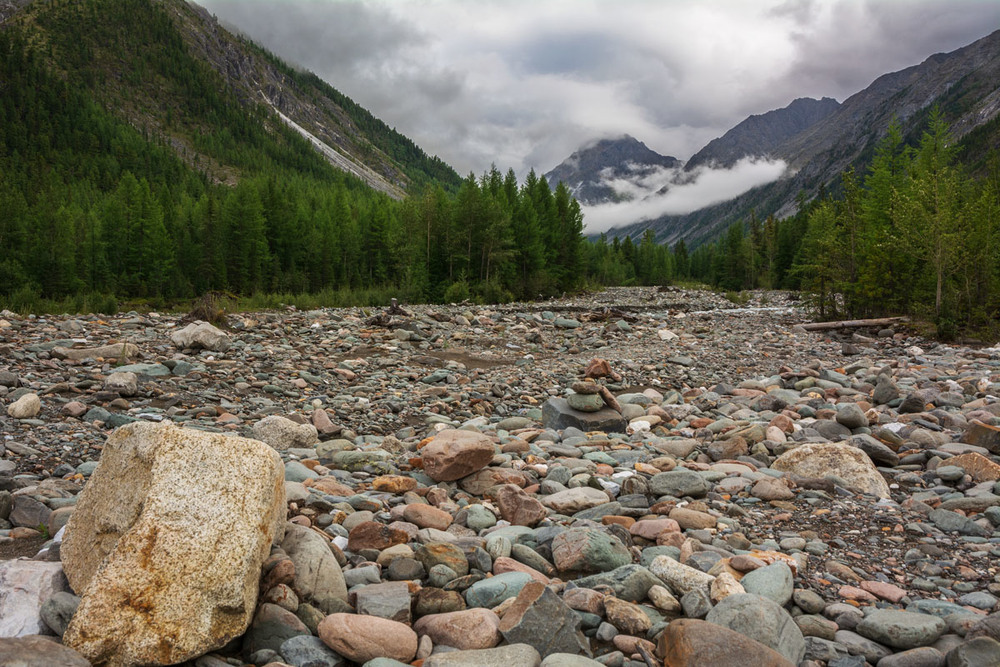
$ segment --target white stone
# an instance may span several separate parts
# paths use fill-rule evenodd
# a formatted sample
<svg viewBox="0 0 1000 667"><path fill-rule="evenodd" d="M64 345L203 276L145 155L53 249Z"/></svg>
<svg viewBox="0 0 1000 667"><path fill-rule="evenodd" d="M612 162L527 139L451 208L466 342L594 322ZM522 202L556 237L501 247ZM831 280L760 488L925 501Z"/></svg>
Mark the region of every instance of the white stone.
<svg viewBox="0 0 1000 667"><path fill-rule="evenodd" d="M49 629L42 620L39 613L42 603L57 592L68 590L61 563L25 560L0 561L0 637L19 637L38 634L52 634Z"/></svg>

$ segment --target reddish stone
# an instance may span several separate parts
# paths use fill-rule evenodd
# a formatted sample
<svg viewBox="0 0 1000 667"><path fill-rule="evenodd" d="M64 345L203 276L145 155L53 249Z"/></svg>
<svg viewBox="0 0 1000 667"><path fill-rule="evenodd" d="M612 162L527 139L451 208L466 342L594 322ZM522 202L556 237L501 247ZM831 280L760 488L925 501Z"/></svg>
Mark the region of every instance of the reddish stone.
<svg viewBox="0 0 1000 667"><path fill-rule="evenodd" d="M388 493L399 494L414 490L418 485L417 480L411 477L400 475L384 475L375 478L372 483L373 490Z"/></svg>
<svg viewBox="0 0 1000 667"><path fill-rule="evenodd" d="M367 521L359 524L349 533L348 542L348 551L357 552L364 549L371 549L382 550L395 545L404 544L409 541L409 535L403 530L390 527L374 521Z"/></svg>
<svg viewBox="0 0 1000 667"><path fill-rule="evenodd" d="M421 451L424 469L428 476L437 481L453 481L469 475L487 466L491 461L495 453L493 442L485 435L475 432L449 429L442 431L427 444Z"/></svg>
<svg viewBox="0 0 1000 667"><path fill-rule="evenodd" d="M881 599L894 603L897 603L904 598L907 594L905 590L892 584L886 582L872 581L862 581L859 587Z"/></svg>
<svg viewBox="0 0 1000 667"><path fill-rule="evenodd" d="M322 641L337 653L359 664L381 657L389 658L403 662L410 662L416 655L418 644L417 634L408 626L402 623L374 616L342 613L328 615L318 624L317 633Z"/></svg>
<svg viewBox="0 0 1000 667"><path fill-rule="evenodd" d="M449 646L461 650L485 649L494 647L501 641L500 619L493 611L483 608L473 608L464 610L423 616L414 623L413 628L419 636L429 635L435 646Z"/></svg>
<svg viewBox="0 0 1000 667"><path fill-rule="evenodd" d="M795 667L790 661L774 650L740 633L706 621L685 618L671 622L659 637L658 654L664 656L664 667L748 667Z"/></svg>
<svg viewBox="0 0 1000 667"><path fill-rule="evenodd" d="M661 519L656 519L636 521L629 527L629 531L632 535L641 537L651 541L656 541L662 533L675 532L679 532L681 528L677 521L671 518L663 518Z"/></svg>
<svg viewBox="0 0 1000 667"><path fill-rule="evenodd" d="M494 496L502 518L513 525L534 526L547 516L547 510L537 499L530 496L517 486L508 484L495 489Z"/></svg>
<svg viewBox="0 0 1000 667"><path fill-rule="evenodd" d="M680 527L687 529L699 529L714 528L717 524L718 519L710 514L685 508L678 507L672 510L669 515Z"/></svg>
<svg viewBox="0 0 1000 667"><path fill-rule="evenodd" d="M451 525L453 518L451 514L441 509L424 504L418 503L406 505L403 512L403 518L407 521L413 523L421 528L433 528L444 531Z"/></svg>
<svg viewBox="0 0 1000 667"><path fill-rule="evenodd" d="M522 572L528 574L534 580L547 585L552 581L549 577L533 568L511 558L501 556L496 559L493 564L493 574L500 574L508 572Z"/></svg>
<svg viewBox="0 0 1000 667"><path fill-rule="evenodd" d="M951 458L947 460L947 465L953 465L962 468L977 483L988 481L995 481L1000 479L1000 465L992 461L979 453L972 452L959 455Z"/></svg>
<svg viewBox="0 0 1000 667"><path fill-rule="evenodd" d="M508 468L487 467L464 478L459 483L460 487L469 494L480 496L485 495L494 487L505 484L513 484L519 487L525 487L528 481L521 472Z"/></svg>
<svg viewBox="0 0 1000 667"><path fill-rule="evenodd" d="M309 478L302 484L309 488L314 488L318 491L324 494L343 497L349 497L355 495L354 489L340 482L334 477Z"/></svg>

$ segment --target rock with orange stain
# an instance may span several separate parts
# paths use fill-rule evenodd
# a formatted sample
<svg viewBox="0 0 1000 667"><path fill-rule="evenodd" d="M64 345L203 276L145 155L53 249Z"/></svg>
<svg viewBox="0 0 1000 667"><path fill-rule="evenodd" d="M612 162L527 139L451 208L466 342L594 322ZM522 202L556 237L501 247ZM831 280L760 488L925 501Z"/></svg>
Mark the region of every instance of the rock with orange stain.
<svg viewBox="0 0 1000 667"><path fill-rule="evenodd" d="M285 530L284 470L279 454L262 442L162 424L135 422L115 430L105 443L100 463L81 493L60 551L67 578L82 600L62 640L90 660L114 667L137 664L163 665L181 662L221 647L245 631L254 612L262 564L273 544L281 539Z"/></svg>
<svg viewBox="0 0 1000 667"><path fill-rule="evenodd" d="M411 477L400 475L384 475L375 478L372 482L372 487L375 491L399 494L414 490L418 485L417 480ZM334 496L339 494L330 494Z"/></svg>

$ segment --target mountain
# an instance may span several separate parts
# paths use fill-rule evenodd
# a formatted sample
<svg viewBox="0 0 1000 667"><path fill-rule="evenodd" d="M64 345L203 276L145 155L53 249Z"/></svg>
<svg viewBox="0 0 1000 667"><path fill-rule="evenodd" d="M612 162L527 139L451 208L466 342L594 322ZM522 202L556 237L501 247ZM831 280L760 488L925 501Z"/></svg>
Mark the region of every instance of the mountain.
<svg viewBox="0 0 1000 667"><path fill-rule="evenodd" d="M742 158L749 156L758 157L771 155L785 142L837 111L840 105L836 100L826 97L820 100L805 98L796 99L788 106L759 115L752 115L732 128L721 137L713 140L689 159L685 165L685 171L691 171L703 165L728 168L732 166Z"/></svg>
<svg viewBox="0 0 1000 667"><path fill-rule="evenodd" d="M413 267L417 256L429 264L429 241L412 251L415 227L430 236L434 229L414 216L409 194L447 202L462 182L452 169L309 72L298 71L252 43L224 29L202 9L181 0L0 1L0 213L0 303L15 309L35 308L41 299L75 299L67 306L48 304L47 308L97 309L118 298L137 299L158 308L217 290L243 295L271 293L336 293L401 296L445 290L444 279Z"/></svg>
<svg viewBox="0 0 1000 667"><path fill-rule="evenodd" d="M866 168L877 145L894 119L900 124L905 142L914 146L925 128L931 109L937 106L950 126L958 145L960 159L974 172L984 171L988 151L1000 148L1000 30L950 53L932 55L921 64L881 76L868 87L845 100L836 110L772 148L770 155L789 164L785 178L753 189L731 200L684 215L672 215L639 222L609 231L612 236L639 238L647 228L654 230L657 241L671 243L683 238L691 246L712 239L733 222L746 219L753 213L762 218L772 214L782 218L795 212L801 198L811 199L822 189L838 191L842 172L851 167L860 172ZM733 160L739 151L727 153L726 160Z"/></svg>
<svg viewBox="0 0 1000 667"><path fill-rule="evenodd" d="M261 120L269 129L259 140L283 143L277 124L286 126L307 140L331 165L360 179L371 187L398 199L414 186L437 181L454 190L460 181L456 173L439 159L425 154L419 147L313 74L294 69L255 44L223 28L205 9L182 0L135 0L58 3L20 0L0 0L0 19L4 28L22 30L33 42L49 46L49 67L81 82L104 106L148 134L167 142L187 162L222 182L235 183L248 169L203 149L205 132L225 131L213 102L236 106Z"/></svg>
<svg viewBox="0 0 1000 667"><path fill-rule="evenodd" d="M603 139L581 149L543 176L553 187L560 182L565 183L574 197L583 205L594 205L630 199L630 194L614 188L609 182L614 180L637 181L667 169L679 169L684 163L673 157L660 155L636 139L626 134L618 139Z"/></svg>

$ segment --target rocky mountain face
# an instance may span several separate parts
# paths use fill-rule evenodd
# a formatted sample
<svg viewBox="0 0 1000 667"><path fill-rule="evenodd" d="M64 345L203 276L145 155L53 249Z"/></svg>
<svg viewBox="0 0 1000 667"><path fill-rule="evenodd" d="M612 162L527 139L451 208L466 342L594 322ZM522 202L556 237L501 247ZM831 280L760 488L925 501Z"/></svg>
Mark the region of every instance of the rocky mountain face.
<svg viewBox="0 0 1000 667"><path fill-rule="evenodd" d="M796 99L786 107L758 115L752 115L718 138L711 141L686 162L685 171L691 171L702 165L730 167L742 158L749 156L769 156L788 140L826 118L839 109L840 103L828 96L820 100L805 98Z"/></svg>
<svg viewBox="0 0 1000 667"><path fill-rule="evenodd" d="M628 194L616 189L608 182L619 179L633 181L639 180L663 169L677 169L684 163L673 157L661 155L650 149L643 143L628 135L615 139L604 139L577 151L559 165L544 176L553 187L560 182L564 182L582 205L593 205L629 199Z"/></svg>
<svg viewBox="0 0 1000 667"><path fill-rule="evenodd" d="M982 169L988 149L1000 147L1000 30L967 46L949 53L933 55L918 65L879 77L868 87L847 99L834 110L832 103L801 104L794 115L804 122L810 113L827 114L767 150L772 157L786 161L789 168L787 177L747 192L731 200L684 215L671 215L635 223L609 232L618 236L640 237L647 228L655 230L657 241L671 243L683 238L691 246L710 240L733 222L746 219L753 210L760 218L773 214L781 218L794 213L800 192L813 197L821 187L836 190L844 170L852 166L862 174L893 118L900 123L905 142L912 144L918 142L932 108L939 107L959 144L959 157L973 170ZM749 131L774 112L746 120L723 137L710 143L687 163L686 168L715 160L722 165L731 164L743 156L757 154L749 148L740 156L738 139L754 135ZM791 112L795 102L781 112ZM794 121L786 119L790 131Z"/></svg>

